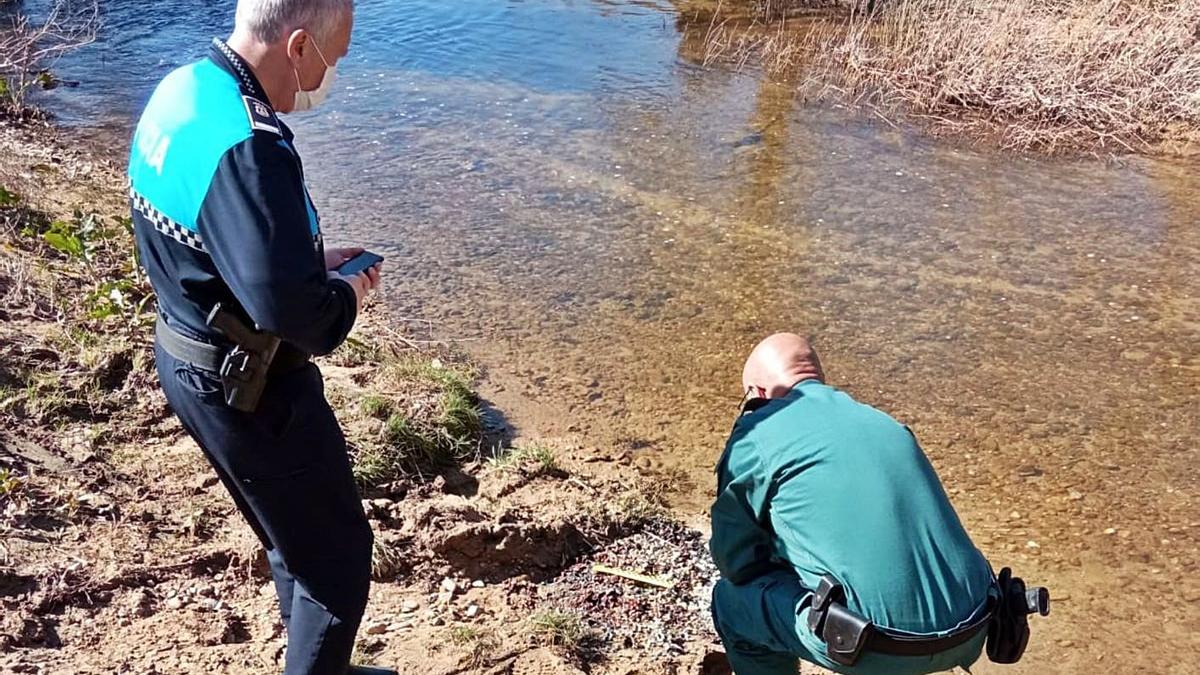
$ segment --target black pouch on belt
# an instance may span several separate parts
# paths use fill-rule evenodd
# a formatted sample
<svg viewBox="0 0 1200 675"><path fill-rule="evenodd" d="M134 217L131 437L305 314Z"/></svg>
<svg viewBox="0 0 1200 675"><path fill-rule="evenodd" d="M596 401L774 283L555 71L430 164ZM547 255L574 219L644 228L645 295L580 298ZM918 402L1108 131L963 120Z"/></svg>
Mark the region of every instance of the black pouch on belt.
<svg viewBox="0 0 1200 675"><path fill-rule="evenodd" d="M1012 575L1011 569L1004 567L997 578L998 600L993 617L988 627L986 650L990 661L1001 664L1013 664L1020 660L1027 646L1030 634L1028 615L1036 612L1044 616L1049 613L1049 594L1045 588L1027 589L1023 580Z"/></svg>
<svg viewBox="0 0 1200 675"><path fill-rule="evenodd" d="M837 663L847 666L855 665L866 648L874 631L874 625L867 619L851 611L845 606L846 594L843 585L830 575L826 575L822 579L813 594L808 622L810 630L825 641L827 655Z"/></svg>
<svg viewBox="0 0 1200 675"><path fill-rule="evenodd" d="M848 666L856 664L869 642L874 629L874 624L865 618L850 611L839 603L833 603L827 608L824 623L823 638L826 643L827 655L837 663Z"/></svg>

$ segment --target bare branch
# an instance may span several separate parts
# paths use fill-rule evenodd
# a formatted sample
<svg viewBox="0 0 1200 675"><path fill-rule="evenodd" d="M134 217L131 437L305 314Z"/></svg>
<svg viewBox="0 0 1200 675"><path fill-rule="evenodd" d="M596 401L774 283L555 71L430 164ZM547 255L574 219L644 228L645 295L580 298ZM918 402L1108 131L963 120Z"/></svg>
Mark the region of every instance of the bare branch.
<svg viewBox="0 0 1200 675"><path fill-rule="evenodd" d="M93 42L100 27L100 15L98 0L53 0L45 17L37 20L20 11L12 15L7 26L0 27L0 85L0 109L7 108L8 112L19 115L27 113L26 96L32 88L45 80L49 68L63 55Z"/></svg>

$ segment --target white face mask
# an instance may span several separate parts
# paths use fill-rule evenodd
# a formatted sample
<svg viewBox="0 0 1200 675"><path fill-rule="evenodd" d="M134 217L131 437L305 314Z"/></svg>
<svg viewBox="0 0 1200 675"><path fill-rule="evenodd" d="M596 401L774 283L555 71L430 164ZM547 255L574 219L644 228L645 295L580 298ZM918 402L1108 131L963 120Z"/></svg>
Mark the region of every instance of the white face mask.
<svg viewBox="0 0 1200 675"><path fill-rule="evenodd" d="M312 43L322 61L327 68L317 89L310 91L304 91L302 87L297 69L293 69L298 88L294 97L293 112L301 112L310 110L325 101L336 77L336 65L330 65L326 60L314 39Z"/></svg>

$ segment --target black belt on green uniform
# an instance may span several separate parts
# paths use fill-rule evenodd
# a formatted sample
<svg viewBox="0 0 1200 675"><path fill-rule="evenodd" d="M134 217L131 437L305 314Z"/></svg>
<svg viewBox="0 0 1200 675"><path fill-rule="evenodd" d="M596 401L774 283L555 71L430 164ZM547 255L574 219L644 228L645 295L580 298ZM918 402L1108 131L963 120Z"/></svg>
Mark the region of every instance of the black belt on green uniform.
<svg viewBox="0 0 1200 675"><path fill-rule="evenodd" d="M967 642L979 635L989 624L993 616L990 599L977 618L969 623L941 636L924 636L901 634L876 626L871 621L846 608L845 588L831 576L824 576L814 593L808 621L809 629L826 642L828 656L839 664L853 666L865 651L898 656L930 656L944 652Z"/></svg>
<svg viewBox="0 0 1200 675"><path fill-rule="evenodd" d="M163 350L173 357L201 369L219 374L229 349L194 339L179 332L167 324L160 313L156 326L156 338ZM271 364L269 371L271 375L283 374L299 368L309 361L309 355L292 350L278 355Z"/></svg>

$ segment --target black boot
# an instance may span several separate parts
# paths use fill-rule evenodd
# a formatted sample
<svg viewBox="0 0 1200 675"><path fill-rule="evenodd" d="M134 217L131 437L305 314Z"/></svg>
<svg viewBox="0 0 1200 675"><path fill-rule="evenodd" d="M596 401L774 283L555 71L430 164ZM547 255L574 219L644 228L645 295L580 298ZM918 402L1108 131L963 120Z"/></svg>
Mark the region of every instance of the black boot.
<svg viewBox="0 0 1200 675"><path fill-rule="evenodd" d="M398 675L397 671L390 669L368 666L359 666L351 665L347 671L347 675Z"/></svg>

